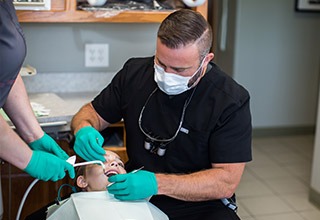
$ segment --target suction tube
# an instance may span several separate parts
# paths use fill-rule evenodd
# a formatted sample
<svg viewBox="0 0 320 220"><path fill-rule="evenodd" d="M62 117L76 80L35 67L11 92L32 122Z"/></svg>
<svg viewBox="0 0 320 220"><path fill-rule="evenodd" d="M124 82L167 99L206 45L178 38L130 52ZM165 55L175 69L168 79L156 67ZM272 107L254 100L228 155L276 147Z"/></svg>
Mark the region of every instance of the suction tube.
<svg viewBox="0 0 320 220"><path fill-rule="evenodd" d="M24 195L21 201L18 211L16 218L16 220L19 220L20 218L21 212L26 199L29 193L33 187L39 180L40 179L35 179L29 186Z"/></svg>

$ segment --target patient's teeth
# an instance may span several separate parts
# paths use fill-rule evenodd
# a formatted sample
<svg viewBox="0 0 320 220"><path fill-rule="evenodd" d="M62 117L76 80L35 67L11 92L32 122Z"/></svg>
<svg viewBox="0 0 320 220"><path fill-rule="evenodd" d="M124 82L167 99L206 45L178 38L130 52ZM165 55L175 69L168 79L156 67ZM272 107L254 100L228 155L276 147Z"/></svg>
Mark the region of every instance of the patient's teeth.
<svg viewBox="0 0 320 220"><path fill-rule="evenodd" d="M118 172L116 171L110 170L112 171L108 171L104 174L108 177L118 174Z"/></svg>

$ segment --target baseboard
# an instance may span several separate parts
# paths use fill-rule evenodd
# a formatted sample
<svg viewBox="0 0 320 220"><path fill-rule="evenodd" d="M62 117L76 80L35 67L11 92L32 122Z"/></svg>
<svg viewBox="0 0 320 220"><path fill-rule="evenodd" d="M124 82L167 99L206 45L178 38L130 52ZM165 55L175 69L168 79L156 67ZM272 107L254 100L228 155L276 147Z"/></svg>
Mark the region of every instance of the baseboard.
<svg viewBox="0 0 320 220"><path fill-rule="evenodd" d="M280 136L299 135L310 135L315 134L315 126L301 126L297 127L277 127L257 128L253 128L252 135L254 137L263 137Z"/></svg>
<svg viewBox="0 0 320 220"><path fill-rule="evenodd" d="M320 193L315 190L311 187L310 186L309 195L309 201L313 204L318 208L320 209Z"/></svg>

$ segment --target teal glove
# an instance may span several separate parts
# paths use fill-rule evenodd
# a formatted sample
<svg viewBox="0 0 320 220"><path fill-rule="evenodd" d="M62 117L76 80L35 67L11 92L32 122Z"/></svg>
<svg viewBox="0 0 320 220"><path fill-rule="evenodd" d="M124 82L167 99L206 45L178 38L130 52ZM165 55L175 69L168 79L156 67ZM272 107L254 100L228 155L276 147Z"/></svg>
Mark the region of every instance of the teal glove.
<svg viewBox="0 0 320 220"><path fill-rule="evenodd" d="M157 194L157 183L156 178L154 173L147 171L142 170L135 173L121 174L116 175L109 177L108 182L116 182L107 188L109 193L114 194L115 198L122 200L137 200L144 199L150 196Z"/></svg>
<svg viewBox="0 0 320 220"><path fill-rule="evenodd" d="M26 172L30 175L38 179L46 181L50 180L55 181L64 178L65 174L65 170L67 170L71 179L75 178L75 172L73 166L67 162L59 158L52 154L46 152L40 151L33 151L33 154L31 159L29 163L25 169L23 170Z"/></svg>
<svg viewBox="0 0 320 220"><path fill-rule="evenodd" d="M105 154L105 150L102 147L104 140L102 136L95 128L88 126L89 127L84 127L79 130L75 135L75 139L74 150L79 156L88 161L99 160L103 162L105 162L105 158L102 156Z"/></svg>
<svg viewBox="0 0 320 220"><path fill-rule="evenodd" d="M69 157L59 146L50 136L45 133L44 132L44 136L43 136L39 139L28 144L31 149L37 151L42 151L54 154L63 160L67 160Z"/></svg>

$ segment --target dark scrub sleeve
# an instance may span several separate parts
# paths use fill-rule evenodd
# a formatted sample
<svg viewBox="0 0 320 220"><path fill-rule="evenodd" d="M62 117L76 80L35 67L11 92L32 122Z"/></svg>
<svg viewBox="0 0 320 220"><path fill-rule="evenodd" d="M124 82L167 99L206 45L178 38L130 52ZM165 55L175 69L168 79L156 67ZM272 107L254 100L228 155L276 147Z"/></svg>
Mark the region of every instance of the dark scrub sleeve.
<svg viewBox="0 0 320 220"><path fill-rule="evenodd" d="M12 0L0 0L0 108L5 104L6 100L11 88L14 83L17 76L24 60L26 53L26 47L23 33L18 21L13 4L12 5Z"/></svg>
<svg viewBox="0 0 320 220"><path fill-rule="evenodd" d="M220 119L213 133L210 138L210 157L212 163L228 163L247 162L252 160L251 151L251 138L252 134L251 117L249 105L249 97L242 103L234 104L225 110Z"/></svg>
<svg viewBox="0 0 320 220"><path fill-rule="evenodd" d="M115 123L121 120L123 116L122 117L121 105L121 101L123 90L123 86L125 78L125 73L127 70L127 65L125 64L123 68L118 72L112 80L112 82L104 89L102 91L92 102L92 104L95 110L103 119L109 123Z"/></svg>

